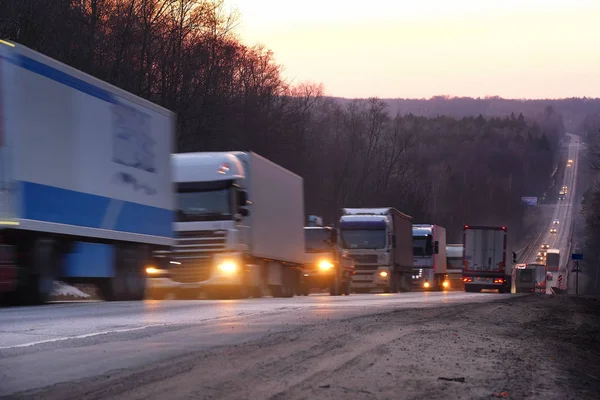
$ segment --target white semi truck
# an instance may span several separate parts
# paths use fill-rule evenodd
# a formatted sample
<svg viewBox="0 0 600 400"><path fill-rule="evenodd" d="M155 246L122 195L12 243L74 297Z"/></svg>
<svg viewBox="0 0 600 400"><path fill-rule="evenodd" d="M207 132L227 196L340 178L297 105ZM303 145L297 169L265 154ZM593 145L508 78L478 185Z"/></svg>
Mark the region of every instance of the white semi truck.
<svg viewBox="0 0 600 400"><path fill-rule="evenodd" d="M512 261L507 255L507 230L505 226L474 226L464 225L464 250L463 279L466 292L478 292L484 289L498 289L500 293L506 293L511 291L512 273L513 267L516 262L516 254L512 252Z"/></svg>
<svg viewBox="0 0 600 400"><path fill-rule="evenodd" d="M412 238L412 218L393 208L345 208L340 219L339 231L340 236L339 245L348 251L348 255L354 259L355 265L355 271L352 280L352 289L356 292L366 292L376 289L382 289L386 292L410 291L413 265Z"/></svg>
<svg viewBox="0 0 600 400"><path fill-rule="evenodd" d="M416 287L427 290L442 290L449 287L447 271L446 236L446 229L438 225L424 224L412 224L413 246L413 287Z"/></svg>
<svg viewBox="0 0 600 400"><path fill-rule="evenodd" d="M178 284L178 295L185 298L197 298L201 291L212 297L260 297L268 293L276 297L292 297L296 290L301 267L305 260L303 179L289 171L252 152L208 152L176 154L172 156L177 195L177 220L175 224L176 244L173 249L171 275Z"/></svg>
<svg viewBox="0 0 600 400"><path fill-rule="evenodd" d="M173 139L175 115L167 110L15 43L0 40L0 249L0 298L17 303L42 303L49 299L55 280L96 284L106 300L140 300L144 297L146 281L144 270L155 250L167 249L172 245L173 197L170 157Z"/></svg>

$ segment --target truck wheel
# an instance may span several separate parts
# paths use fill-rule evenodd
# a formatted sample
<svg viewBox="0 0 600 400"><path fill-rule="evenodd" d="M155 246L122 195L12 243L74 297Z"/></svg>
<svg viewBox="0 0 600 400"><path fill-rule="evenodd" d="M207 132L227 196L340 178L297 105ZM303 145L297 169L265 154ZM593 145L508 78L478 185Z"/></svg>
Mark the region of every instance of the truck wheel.
<svg viewBox="0 0 600 400"><path fill-rule="evenodd" d="M351 295L350 294L350 283L349 281L345 281L343 285L343 294L347 296Z"/></svg>
<svg viewBox="0 0 600 400"><path fill-rule="evenodd" d="M397 273L393 273L391 278L390 291L392 293L397 293L399 292L399 288L401 285L401 275Z"/></svg>
<svg viewBox="0 0 600 400"><path fill-rule="evenodd" d="M26 303L31 304L44 304L49 300L52 293L54 283L58 270L58 252L56 241L52 239L40 238L35 241L28 273L26 284Z"/></svg>
<svg viewBox="0 0 600 400"><path fill-rule="evenodd" d="M147 258L147 253L144 247L130 247L125 249L124 254L126 258L126 262L124 264L126 271L128 292L127 297L128 300L137 301L143 300L145 295L147 280L144 271L144 265Z"/></svg>
<svg viewBox="0 0 600 400"><path fill-rule="evenodd" d="M329 292L331 296L337 296L341 295L340 285L337 283L333 283L330 285Z"/></svg>
<svg viewBox="0 0 600 400"><path fill-rule="evenodd" d="M477 288L472 285L469 285L465 284L465 292L474 293L480 292L481 290Z"/></svg>

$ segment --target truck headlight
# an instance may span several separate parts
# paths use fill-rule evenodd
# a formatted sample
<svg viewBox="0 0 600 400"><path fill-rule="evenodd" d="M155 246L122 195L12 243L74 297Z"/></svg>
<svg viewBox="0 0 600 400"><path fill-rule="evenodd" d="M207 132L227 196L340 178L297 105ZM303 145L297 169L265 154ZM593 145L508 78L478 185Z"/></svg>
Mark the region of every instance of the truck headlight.
<svg viewBox="0 0 600 400"><path fill-rule="evenodd" d="M321 270L328 270L333 268L334 266L334 264L327 260L321 260L318 265Z"/></svg>
<svg viewBox="0 0 600 400"><path fill-rule="evenodd" d="M230 275L236 273L238 268L237 264L232 261L228 260L220 263L219 263L217 267L220 272Z"/></svg>
<svg viewBox="0 0 600 400"><path fill-rule="evenodd" d="M379 276L384 278L388 276L388 275L387 271L380 271L379 274Z"/></svg>
<svg viewBox="0 0 600 400"><path fill-rule="evenodd" d="M430 287L430 283L426 281L426 283L425 281L423 285L425 288L429 288Z"/></svg>
<svg viewBox="0 0 600 400"><path fill-rule="evenodd" d="M449 282L447 281L443 281L442 285L444 288L448 288L449 286Z"/></svg>

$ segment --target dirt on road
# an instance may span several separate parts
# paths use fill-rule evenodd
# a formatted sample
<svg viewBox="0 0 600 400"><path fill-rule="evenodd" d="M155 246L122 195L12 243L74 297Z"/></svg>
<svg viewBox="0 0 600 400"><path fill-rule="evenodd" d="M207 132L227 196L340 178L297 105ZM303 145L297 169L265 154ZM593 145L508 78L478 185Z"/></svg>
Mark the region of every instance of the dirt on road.
<svg viewBox="0 0 600 400"><path fill-rule="evenodd" d="M92 379L61 384L16 396L41 398L180 399L476 399L502 398L523 399L597 399L600 388L600 301L593 299L540 295L510 297L494 302L421 309L404 309L389 313L318 324L268 336L254 342L218 348L147 366L144 370L122 370Z"/></svg>

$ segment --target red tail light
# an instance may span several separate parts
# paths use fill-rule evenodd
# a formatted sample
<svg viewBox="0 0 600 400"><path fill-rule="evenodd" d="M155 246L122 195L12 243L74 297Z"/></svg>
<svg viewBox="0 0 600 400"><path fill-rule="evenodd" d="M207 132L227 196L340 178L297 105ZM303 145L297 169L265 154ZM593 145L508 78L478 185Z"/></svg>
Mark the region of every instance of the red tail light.
<svg viewBox="0 0 600 400"><path fill-rule="evenodd" d="M464 228L467 229L469 228L469 225L465 225Z"/></svg>
<svg viewBox="0 0 600 400"><path fill-rule="evenodd" d="M502 230L506 230L506 227L504 226L501 227Z"/></svg>

